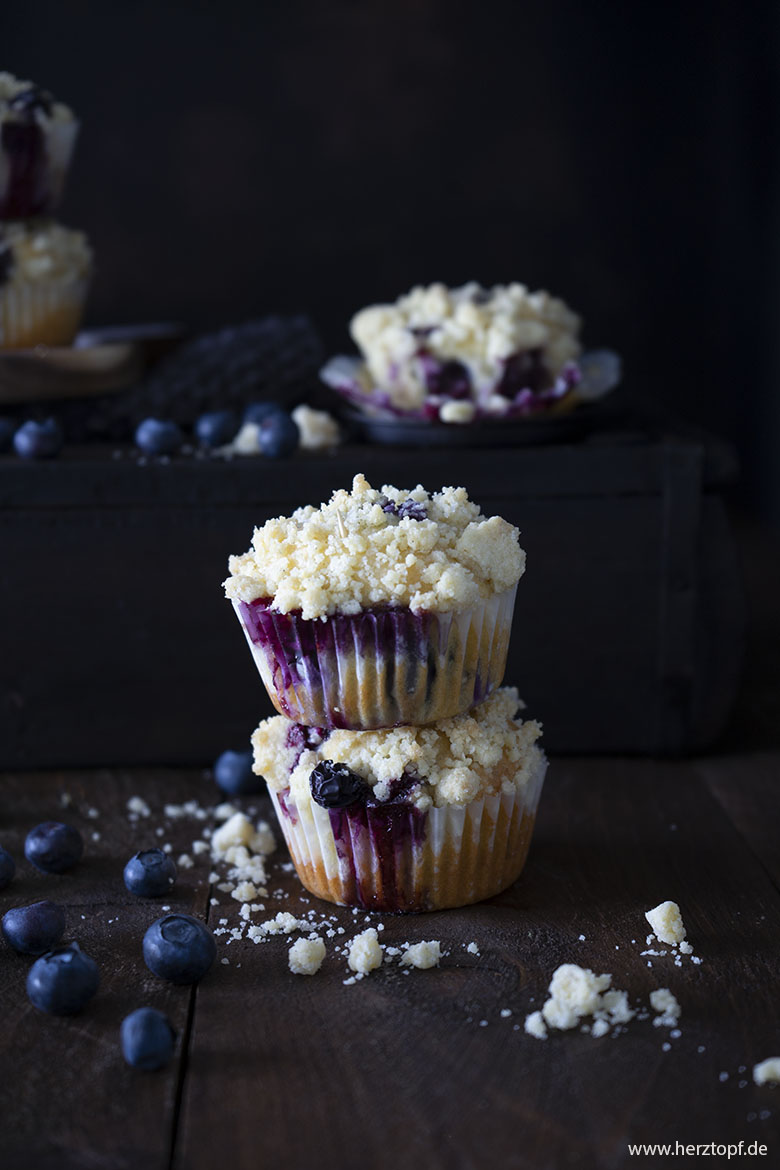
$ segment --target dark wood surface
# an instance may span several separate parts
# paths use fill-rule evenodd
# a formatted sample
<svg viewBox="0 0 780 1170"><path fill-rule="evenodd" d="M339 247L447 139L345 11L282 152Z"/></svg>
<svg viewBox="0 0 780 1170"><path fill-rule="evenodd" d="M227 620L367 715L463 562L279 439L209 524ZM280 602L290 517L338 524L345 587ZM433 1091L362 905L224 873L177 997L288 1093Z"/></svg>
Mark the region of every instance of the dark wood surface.
<svg viewBox="0 0 780 1170"><path fill-rule="evenodd" d="M780 561L750 529L741 529L753 615L744 685L730 733L720 752L685 760L553 758L527 868L513 889L479 906L417 917L381 916L385 944L440 938L446 954L439 969L404 973L393 963L350 986L345 962L328 939L328 957L316 977L293 976L287 969L287 940L219 942L218 962L196 990L168 986L148 973L140 956L143 931L162 912L160 903L134 899L122 886L122 866L133 850L163 841L188 853L207 822L165 818L163 804L191 799L211 808L218 798L212 780L201 772L163 769L50 772L0 775L0 840L19 860L16 879L0 896L0 910L48 896L66 905L69 931L99 963L102 982L97 998L75 1019L49 1018L29 1006L23 985L30 962L0 943L0 1164L4 1170L193 1170L322 1167L326 1170L428 1165L443 1170L608 1169L643 1163L628 1153L628 1142L765 1143L768 1166L780 1159L780 1089L753 1085L752 1066L780 1051L780 856L777 844L780 768L780 690L775 651L780 642ZM522 1032L524 1015L542 1004L551 974L565 960L609 972L635 1005L657 987L670 987L681 1004L680 1037L635 1018L622 1035L597 1039L574 1030L537 1041ZM164 1071L145 1075L124 1065L117 1040L121 1018L142 1003L164 1008L180 1032L175 1061ZM32 825L48 817L69 819L85 833L86 857L72 873L57 877L40 874L22 860L22 839ZM647 909L668 897L679 902L700 966L643 956ZM210 886L206 855L181 874L165 906L235 923L239 904ZM273 859L265 919L280 909L333 914L350 938L367 917L306 899L280 848ZM147 800L152 816L131 823L125 806L133 794ZM261 799L241 805L267 812Z"/></svg>
<svg viewBox="0 0 780 1170"><path fill-rule="evenodd" d="M292 976L287 967L287 938L219 944L218 962L196 991L168 986L148 973L140 956L143 931L161 912L159 903L132 898L122 884L122 864L134 849L159 841L157 825L178 854L202 833L203 821L164 819L163 803L188 799L214 804L213 784L198 773L162 771L7 775L2 779L2 841L20 858L24 832L45 816L67 816L87 837L86 859L69 875L47 877L21 861L15 881L0 897L0 909L47 896L67 906L68 930L100 964L102 984L94 1002L75 1019L51 1019L28 1006L23 985L30 962L3 947L0 965L0 1109L4 1169L86 1167L205 1170L221 1165L355 1168L426 1164L442 1168L628 1166L627 1142L763 1142L780 1151L780 1092L752 1084L752 1064L780 1051L780 871L777 858L776 784L780 781L780 754L744 754L684 762L592 759L552 761L526 874L509 892L480 906L416 917L381 916L385 944L439 938L447 954L439 969L404 974L393 964L350 986L345 961L332 952L315 977ZM606 972L637 1001L659 986L672 988L683 1008L678 1040L646 1020L633 1020L624 1035L599 1039L572 1030L538 1042L516 1027L542 1002L552 971L567 960ZM175 1063L150 1075L125 1067L118 1046L119 1022L141 1003L168 1010L180 1034ZM642 912L668 897L678 901L701 965L641 957L647 928ZM238 904L223 892L211 906L206 855L181 874L167 906L238 923ZM304 897L281 849L274 862L266 918L282 908L297 914L331 908ZM129 823L125 801L136 793L148 800L153 816ZM367 916L334 909L349 938ZM60 806L64 791L74 799L68 811Z"/></svg>

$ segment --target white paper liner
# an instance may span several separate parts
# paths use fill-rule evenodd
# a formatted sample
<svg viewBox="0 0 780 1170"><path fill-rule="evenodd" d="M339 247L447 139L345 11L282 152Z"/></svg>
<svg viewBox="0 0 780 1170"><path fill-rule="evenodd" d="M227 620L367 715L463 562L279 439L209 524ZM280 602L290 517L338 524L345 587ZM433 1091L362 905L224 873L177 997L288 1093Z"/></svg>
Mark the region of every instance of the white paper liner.
<svg viewBox="0 0 780 1170"><path fill-rule="evenodd" d="M286 658L281 669L270 646L254 643L241 616L240 601L232 602L267 692L279 713L299 724L365 730L407 724L424 725L464 713L484 699L503 682L517 585L463 612L426 614L430 627L428 654L410 657L404 637L400 635L396 649L378 644L373 655L359 640L356 621L353 641L345 647L343 638L319 638L315 657L311 652L312 639L307 629L306 647L297 639L292 660ZM301 619L293 619L298 628L313 625ZM339 614L338 623L349 623L351 618ZM289 618L285 614L287 638L289 644ZM326 635L328 619L320 624Z"/></svg>
<svg viewBox="0 0 780 1170"><path fill-rule="evenodd" d="M419 814L409 811L409 825L400 842L370 831L356 818L342 819L351 829L336 843L329 812L310 799L303 807L291 803L288 790L282 799L288 811L280 806L279 793L269 790L277 816L301 883L315 895L329 901L373 910L406 911L431 910L463 905L493 896L516 881L524 864L547 766L546 757L540 752L524 786L518 790L480 797L465 806L448 805ZM414 832L414 816L424 816L422 837Z"/></svg>
<svg viewBox="0 0 780 1170"><path fill-rule="evenodd" d="M41 344L53 346L70 344L78 331L89 286L89 276L79 278L44 281L12 281L0 288L0 348L25 348Z"/></svg>

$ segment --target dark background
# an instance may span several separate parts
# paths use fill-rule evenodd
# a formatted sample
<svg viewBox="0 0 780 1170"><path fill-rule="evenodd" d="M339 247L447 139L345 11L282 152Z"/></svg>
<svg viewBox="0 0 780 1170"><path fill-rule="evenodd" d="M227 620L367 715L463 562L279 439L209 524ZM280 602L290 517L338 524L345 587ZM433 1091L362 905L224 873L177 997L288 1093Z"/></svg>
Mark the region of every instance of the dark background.
<svg viewBox="0 0 780 1170"><path fill-rule="evenodd" d="M310 312L331 352L348 347L348 317L366 302L393 298L416 282L520 281L558 293L585 317L585 344L613 346L625 356L627 385L734 440L742 456L745 500L780 524L775 324L778 304L778 6L723 4L650 5L430 0L226 2L218 3L32 3L5 9L2 66L42 83L81 114L82 130L62 219L89 232L99 260L89 317L96 324L167 318L198 329L276 311Z"/></svg>

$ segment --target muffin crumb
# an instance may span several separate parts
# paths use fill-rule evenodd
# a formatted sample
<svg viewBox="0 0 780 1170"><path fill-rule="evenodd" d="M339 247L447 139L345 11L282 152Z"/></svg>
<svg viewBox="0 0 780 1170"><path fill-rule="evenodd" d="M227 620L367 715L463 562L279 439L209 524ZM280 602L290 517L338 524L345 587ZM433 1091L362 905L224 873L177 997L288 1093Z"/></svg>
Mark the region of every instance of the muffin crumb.
<svg viewBox="0 0 780 1170"><path fill-rule="evenodd" d="M406 966L412 966L419 969L428 969L439 965L441 954L441 946L439 941L422 941L406 948L400 959L400 964Z"/></svg>
<svg viewBox="0 0 780 1170"><path fill-rule="evenodd" d="M359 974L364 975L382 965L382 948L378 941L376 928L370 927L353 938L349 946L348 957L348 965L351 970Z"/></svg>
<svg viewBox="0 0 780 1170"><path fill-rule="evenodd" d="M659 942L669 944L681 944L686 936L686 931L682 920L679 906L674 901L666 901L646 912L645 916Z"/></svg>
<svg viewBox="0 0 780 1170"><path fill-rule="evenodd" d="M289 967L292 973L304 975L313 975L319 970L326 955L326 945L321 937L317 936L310 939L298 939L290 948L288 955Z"/></svg>

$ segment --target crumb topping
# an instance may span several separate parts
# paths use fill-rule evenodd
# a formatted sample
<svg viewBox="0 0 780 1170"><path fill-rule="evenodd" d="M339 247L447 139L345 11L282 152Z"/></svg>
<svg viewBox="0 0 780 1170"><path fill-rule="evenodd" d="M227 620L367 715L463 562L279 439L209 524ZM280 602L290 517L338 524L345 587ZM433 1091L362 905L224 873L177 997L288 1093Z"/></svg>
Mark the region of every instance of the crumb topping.
<svg viewBox="0 0 780 1170"><path fill-rule="evenodd" d="M299 445L306 450L317 450L324 449L338 445L340 441L340 429L334 417L327 412L315 409L305 404L301 404L292 411L292 417L299 429Z"/></svg>
<svg viewBox="0 0 780 1170"><path fill-rule="evenodd" d="M55 100L31 81L18 79L9 72L0 72L0 119L10 118L17 119L23 116L13 105L14 99L25 92L34 91L42 95L42 101L36 104L32 115L37 120L43 122L74 122L74 112L65 104Z"/></svg>
<svg viewBox="0 0 780 1170"><path fill-rule="evenodd" d="M383 959L382 948L378 941L378 936L376 928L370 927L354 937L350 943L347 960L349 968L354 972L364 975L381 966Z"/></svg>
<svg viewBox="0 0 780 1170"><path fill-rule="evenodd" d="M765 1060L755 1065L753 1069L753 1078L756 1085L761 1085L769 1083L776 1083L780 1082L780 1057L773 1057Z"/></svg>
<svg viewBox="0 0 780 1170"><path fill-rule="evenodd" d="M395 405L406 408L420 407L428 392L425 365L426 355L442 362L459 362L467 369L478 398L488 398L502 377L507 359L519 351L540 350L550 375L557 376L567 362L578 358L580 318L561 301L544 291L532 292L520 283L496 286L488 290L473 282L451 290L441 283L415 287L392 304L373 305L358 312L351 321L350 333L364 356L366 380L390 392ZM422 341L425 353L420 355Z"/></svg>
<svg viewBox="0 0 780 1170"><path fill-rule="evenodd" d="M653 1022L654 1026L675 1027L680 1017L681 1009L679 1003L673 993L668 988L659 988L650 993L650 1005L657 1014Z"/></svg>
<svg viewBox="0 0 780 1170"><path fill-rule="evenodd" d="M405 966L410 966L420 969L429 969L439 965L441 957L441 943L437 940L421 941L421 942L407 946L400 959L400 965Z"/></svg>
<svg viewBox="0 0 780 1170"><path fill-rule="evenodd" d="M518 544L518 530L499 517L484 518L463 487L447 487L430 495L420 484L411 491L387 485L378 492L360 473L354 479L351 491L339 490L322 507L305 506L288 517L275 518L255 530L251 549L244 555L231 557L225 589L229 598L249 602L259 598L273 598L273 608L284 614L299 609L304 619L323 618L333 613L354 614L378 604L408 607L415 611L459 612L515 585L525 569L525 554Z"/></svg>
<svg viewBox="0 0 780 1170"><path fill-rule="evenodd" d="M469 712L425 727L407 726L370 731L332 731L316 746L303 749L291 742L289 731L294 725L281 715L263 721L253 735L254 769L277 792L289 786L296 802L305 803L311 799L309 781L312 770L325 759L345 764L372 787L373 798L382 802L392 798L394 783L405 776L418 778L408 797L420 810L452 804L464 805L482 795L521 791L544 758L536 742L542 731L538 722L515 719L521 703L515 688L500 688Z"/></svg>
<svg viewBox="0 0 780 1170"><path fill-rule="evenodd" d="M530 1013L525 1019L524 1028L526 1033L538 1039L546 1039L548 1027L566 1031L579 1025L585 1016L593 1017L592 1025L584 1025L582 1030L589 1031L596 1038L606 1035L612 1028L629 1022L636 1014L629 1006L627 992L610 987L612 976L608 974L595 975L593 971L575 964L563 964L554 971L549 987L548 997L541 1010Z"/></svg>
<svg viewBox="0 0 780 1170"><path fill-rule="evenodd" d="M80 279L86 276L92 265L92 251L83 232L70 229L52 221L35 220L31 221L5 222L0 226L0 252L5 254L8 263L2 266L6 272L5 280L8 284Z"/></svg>
<svg viewBox="0 0 780 1170"><path fill-rule="evenodd" d="M288 965L293 974L313 975L319 970L326 954L326 945L321 937L317 936L310 939L299 938L291 947L288 953Z"/></svg>
<svg viewBox="0 0 780 1170"><path fill-rule="evenodd" d="M674 944L682 943L686 936L686 930L682 920L679 906L674 901L666 901L645 913L646 918L657 938L661 943Z"/></svg>

